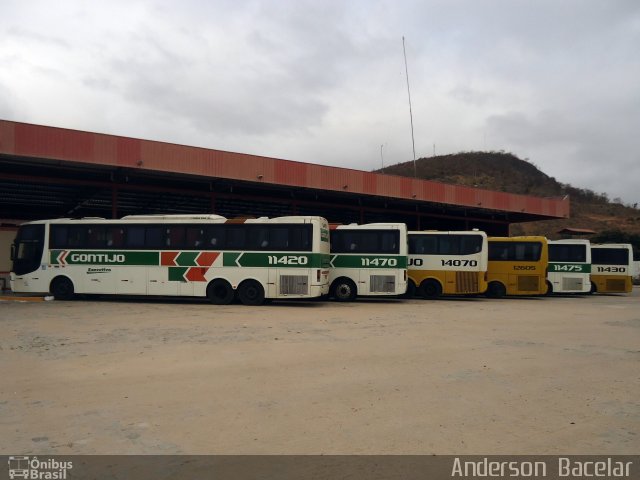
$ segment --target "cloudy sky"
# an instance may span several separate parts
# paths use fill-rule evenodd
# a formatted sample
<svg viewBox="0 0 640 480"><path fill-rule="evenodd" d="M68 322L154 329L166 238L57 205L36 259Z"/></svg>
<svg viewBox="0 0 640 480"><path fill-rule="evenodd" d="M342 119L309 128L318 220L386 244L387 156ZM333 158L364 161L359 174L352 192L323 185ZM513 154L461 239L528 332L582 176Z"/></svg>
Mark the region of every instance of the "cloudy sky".
<svg viewBox="0 0 640 480"><path fill-rule="evenodd" d="M405 36L410 81L417 157L451 153L474 150L506 150L531 161L558 180L620 197L626 202L640 202L640 2L636 0L464 0L372 1L279 0L263 1L221 0L138 1L3 0L0 27L0 118L367 170L413 159L402 40Z"/></svg>

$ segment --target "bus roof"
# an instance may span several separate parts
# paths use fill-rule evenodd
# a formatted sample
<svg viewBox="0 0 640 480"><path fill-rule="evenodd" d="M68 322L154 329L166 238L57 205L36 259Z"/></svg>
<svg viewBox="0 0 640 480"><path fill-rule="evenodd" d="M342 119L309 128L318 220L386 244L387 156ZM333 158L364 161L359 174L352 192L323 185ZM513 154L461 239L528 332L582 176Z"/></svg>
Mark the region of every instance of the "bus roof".
<svg viewBox="0 0 640 480"><path fill-rule="evenodd" d="M488 237L489 242L496 241L505 242L530 241L547 242L547 238L543 236L515 236L513 237Z"/></svg>
<svg viewBox="0 0 640 480"><path fill-rule="evenodd" d="M326 224L327 220L319 216L295 216L247 218L232 219L228 219L222 216L213 214L204 214L202 215L131 215L123 217L120 219L107 219L100 217L87 217L78 219L66 218L49 219L26 222L21 225L36 224L111 224L134 223L146 224L153 223L214 223L218 224L223 223L303 223L315 221Z"/></svg>
<svg viewBox="0 0 640 480"><path fill-rule="evenodd" d="M612 244L591 244L592 249L593 248L620 248L632 250L632 245L630 244L616 244L610 243Z"/></svg>
<svg viewBox="0 0 640 480"><path fill-rule="evenodd" d="M429 235L438 234L443 235L441 234L450 235L480 235L486 237L488 237L484 231L478 230L453 231L425 230L420 231L408 231L409 235Z"/></svg>
<svg viewBox="0 0 640 480"><path fill-rule="evenodd" d="M566 244L570 245L575 244L586 245L590 245L591 243L589 240L585 239L562 239L560 240L548 240L549 245L550 244Z"/></svg>

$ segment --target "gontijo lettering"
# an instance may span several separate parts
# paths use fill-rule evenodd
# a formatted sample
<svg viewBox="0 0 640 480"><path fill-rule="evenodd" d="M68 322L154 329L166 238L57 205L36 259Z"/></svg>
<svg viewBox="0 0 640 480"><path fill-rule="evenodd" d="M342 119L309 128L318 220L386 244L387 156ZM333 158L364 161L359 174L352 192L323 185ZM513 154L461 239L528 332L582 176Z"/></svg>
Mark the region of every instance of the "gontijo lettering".
<svg viewBox="0 0 640 480"><path fill-rule="evenodd" d="M75 253L70 256L71 262L78 263L125 263L125 254L113 254L105 253L89 254Z"/></svg>

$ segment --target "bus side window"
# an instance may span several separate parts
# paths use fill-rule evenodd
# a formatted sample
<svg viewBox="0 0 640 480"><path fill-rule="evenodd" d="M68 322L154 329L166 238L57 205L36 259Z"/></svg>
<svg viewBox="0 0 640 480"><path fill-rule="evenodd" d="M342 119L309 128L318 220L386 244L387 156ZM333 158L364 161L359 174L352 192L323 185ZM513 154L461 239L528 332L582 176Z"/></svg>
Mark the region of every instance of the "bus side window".
<svg viewBox="0 0 640 480"><path fill-rule="evenodd" d="M245 248L246 244L246 225L230 225L227 234L227 243L226 247L230 250L241 250Z"/></svg>
<svg viewBox="0 0 640 480"><path fill-rule="evenodd" d="M106 247L106 228L102 226L97 226L93 225L88 227L87 234L88 234L87 243L87 248L94 248L98 249Z"/></svg>
<svg viewBox="0 0 640 480"><path fill-rule="evenodd" d="M380 241L381 239L379 250L382 253L399 253L398 243L399 237L399 232L395 230L383 232L380 236Z"/></svg>
<svg viewBox="0 0 640 480"><path fill-rule="evenodd" d="M143 248L145 245L145 227L142 225L128 225L125 229L125 245L130 248Z"/></svg>
<svg viewBox="0 0 640 480"><path fill-rule="evenodd" d="M345 232L343 238L344 244L344 248L347 253L356 253L360 250L360 245L361 235L355 232Z"/></svg>
<svg viewBox="0 0 640 480"><path fill-rule="evenodd" d="M84 248L86 243L87 229L85 226L70 226L67 239L67 248Z"/></svg>
<svg viewBox="0 0 640 480"><path fill-rule="evenodd" d="M146 249L147 248L160 249L164 247L166 242L165 237L165 229L161 226L147 226L146 228L145 241L144 245Z"/></svg>
<svg viewBox="0 0 640 480"><path fill-rule="evenodd" d="M246 248L251 249L255 249L262 250L270 248L269 233L269 227L260 225L248 225L247 228Z"/></svg>
<svg viewBox="0 0 640 480"><path fill-rule="evenodd" d="M190 249L203 247L203 227L197 226L189 226L186 230L186 247Z"/></svg>
<svg viewBox="0 0 640 480"><path fill-rule="evenodd" d="M439 240L437 235L427 235L421 237L420 240L421 240L420 245L421 254L434 255L439 253Z"/></svg>
<svg viewBox="0 0 640 480"><path fill-rule="evenodd" d="M68 234L68 227L65 225L52 225L50 232L50 248L57 249L66 248L68 241L67 242Z"/></svg>
<svg viewBox="0 0 640 480"><path fill-rule="evenodd" d="M220 225L213 226L206 227L204 238L204 248L215 250L220 250L225 249L226 239L226 231L224 226Z"/></svg>
<svg viewBox="0 0 640 480"><path fill-rule="evenodd" d="M172 225L167 228L166 233L166 246L170 248L177 249L182 248L184 244L185 236L185 230L184 226L180 225Z"/></svg>
<svg viewBox="0 0 640 480"><path fill-rule="evenodd" d="M290 248L289 236L292 235L292 236L296 233L294 227L289 227L271 226L269 229L269 240L270 248L274 250L289 250Z"/></svg>
<svg viewBox="0 0 640 480"><path fill-rule="evenodd" d="M107 247L118 248L122 248L124 245L124 229L120 226L111 226L106 228L106 243Z"/></svg>

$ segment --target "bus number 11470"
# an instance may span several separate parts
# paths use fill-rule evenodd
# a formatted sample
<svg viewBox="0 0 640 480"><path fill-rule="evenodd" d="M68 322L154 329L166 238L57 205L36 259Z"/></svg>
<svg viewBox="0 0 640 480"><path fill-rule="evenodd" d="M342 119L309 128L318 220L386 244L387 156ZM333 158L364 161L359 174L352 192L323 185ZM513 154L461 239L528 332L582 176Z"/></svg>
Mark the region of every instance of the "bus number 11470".
<svg viewBox="0 0 640 480"><path fill-rule="evenodd" d="M397 259L393 258L361 258L362 266L365 267L373 266L378 267L393 267L397 266Z"/></svg>

